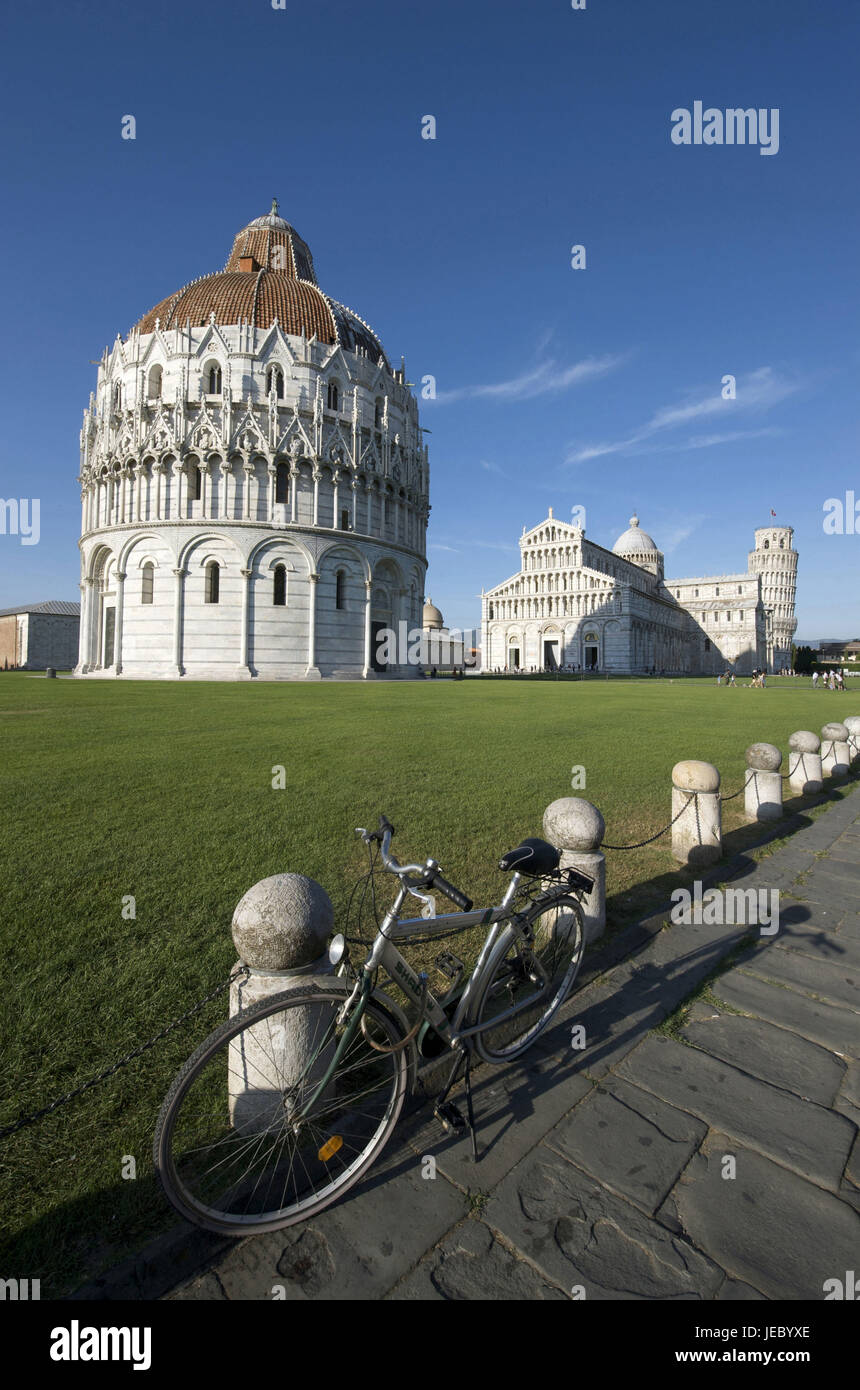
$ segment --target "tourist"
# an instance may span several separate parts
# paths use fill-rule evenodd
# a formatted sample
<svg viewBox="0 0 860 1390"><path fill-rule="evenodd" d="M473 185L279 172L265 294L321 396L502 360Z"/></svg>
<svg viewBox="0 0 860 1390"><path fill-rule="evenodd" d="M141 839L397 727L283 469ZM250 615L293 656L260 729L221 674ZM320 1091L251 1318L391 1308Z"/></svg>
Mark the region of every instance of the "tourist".
<svg viewBox="0 0 860 1390"><path fill-rule="evenodd" d="M819 674L818 670L814 670L812 674L812 687L814 690L817 686L819 678Z"/></svg>

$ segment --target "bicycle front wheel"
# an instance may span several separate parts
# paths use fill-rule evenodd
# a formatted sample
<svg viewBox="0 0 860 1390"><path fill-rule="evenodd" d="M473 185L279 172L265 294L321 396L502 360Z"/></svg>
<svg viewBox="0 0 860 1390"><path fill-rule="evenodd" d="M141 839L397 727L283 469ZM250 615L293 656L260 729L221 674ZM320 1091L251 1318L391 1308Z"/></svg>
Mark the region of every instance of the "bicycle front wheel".
<svg viewBox="0 0 860 1390"><path fill-rule="evenodd" d="M156 1126L154 1162L166 1196L184 1218L217 1234L239 1236L276 1230L303 1221L335 1202L361 1178L389 1139L399 1116L406 1092L408 1067L405 1049L382 1053L369 1045L389 1048L403 1040L402 1024L373 998L366 1006L362 1028L356 1030L321 1094L316 1094L330 1069L344 1027L337 1020L348 993L345 984L306 983L242 1012L216 1029L187 1061L168 1091Z"/></svg>
<svg viewBox="0 0 860 1390"><path fill-rule="evenodd" d="M575 897L557 898L550 907L536 902L523 915L522 925L510 925L503 930L486 965L471 1021L483 1027L474 1037L475 1049L484 1060L497 1065L517 1058L537 1039L567 997L578 974L584 951L584 926L581 908Z"/></svg>

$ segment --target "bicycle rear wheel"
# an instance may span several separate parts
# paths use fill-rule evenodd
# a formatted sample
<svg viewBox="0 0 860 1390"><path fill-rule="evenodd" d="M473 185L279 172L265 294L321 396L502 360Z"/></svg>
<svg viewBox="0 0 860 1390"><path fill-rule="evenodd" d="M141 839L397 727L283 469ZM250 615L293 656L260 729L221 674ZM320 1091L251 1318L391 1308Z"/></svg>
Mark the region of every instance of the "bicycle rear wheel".
<svg viewBox="0 0 860 1390"><path fill-rule="evenodd" d="M484 1060L496 1064L511 1061L522 1054L546 1027L568 995L579 971L584 951L584 926L581 907L573 896L558 898L549 908L537 902L524 913L522 927L510 925L504 929L489 958L470 1023L486 1025L474 1038L475 1049Z"/></svg>
<svg viewBox="0 0 860 1390"><path fill-rule="evenodd" d="M154 1163L167 1198L183 1217L217 1234L239 1236L276 1230L300 1222L335 1202L361 1178L389 1139L401 1111L407 1086L408 1065L405 1050L385 1053L374 1050L358 1028L320 1098L309 1104L333 1059L342 1030L336 1019L348 995L345 984L307 983L246 1010L221 1025L200 1046L177 1075L165 1099L156 1125ZM402 1024L373 998L365 1007L366 1031L379 1046L390 1047L403 1039ZM295 1063L297 1046L304 1061Z"/></svg>

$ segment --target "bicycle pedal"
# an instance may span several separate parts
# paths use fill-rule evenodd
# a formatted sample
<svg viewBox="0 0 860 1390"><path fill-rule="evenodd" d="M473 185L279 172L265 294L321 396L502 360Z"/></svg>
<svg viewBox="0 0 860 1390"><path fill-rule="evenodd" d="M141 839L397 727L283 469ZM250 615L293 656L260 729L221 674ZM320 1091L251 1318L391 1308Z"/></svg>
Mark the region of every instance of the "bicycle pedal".
<svg viewBox="0 0 860 1390"><path fill-rule="evenodd" d="M464 962L448 951L443 951L435 958L434 963L435 967L449 979L454 980L458 978L465 968Z"/></svg>
<svg viewBox="0 0 860 1390"><path fill-rule="evenodd" d="M466 1120L457 1106L452 1102L448 1101L436 1106L434 1113L446 1131L459 1132L467 1128Z"/></svg>

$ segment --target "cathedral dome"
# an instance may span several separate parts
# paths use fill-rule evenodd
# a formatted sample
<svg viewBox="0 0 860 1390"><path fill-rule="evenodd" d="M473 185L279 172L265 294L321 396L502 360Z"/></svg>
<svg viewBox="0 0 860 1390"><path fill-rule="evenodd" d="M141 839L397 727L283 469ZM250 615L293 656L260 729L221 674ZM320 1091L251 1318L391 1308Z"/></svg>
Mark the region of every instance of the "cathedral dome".
<svg viewBox="0 0 860 1390"><path fill-rule="evenodd" d="M443 616L440 610L432 604L432 600L428 599L423 608L422 625L425 630L430 629L441 630L444 626Z"/></svg>
<svg viewBox="0 0 860 1390"><path fill-rule="evenodd" d="M653 539L639 527L639 521L638 516L634 514L630 519L629 528L618 538L613 547L613 554L628 558L647 556L656 558L660 553Z"/></svg>
<svg viewBox="0 0 860 1390"><path fill-rule="evenodd" d="M290 224L278 215L276 199L269 214L254 219L238 233L223 271L201 277L163 299L137 322L136 327L141 334L154 333L157 320L162 330L207 324L213 314L219 324L238 324L244 321L266 330L275 320L288 335L314 337L320 342L339 345L346 350L364 354L375 363L381 359L389 371L391 367L377 335L355 313L326 294L319 288L309 247Z"/></svg>

